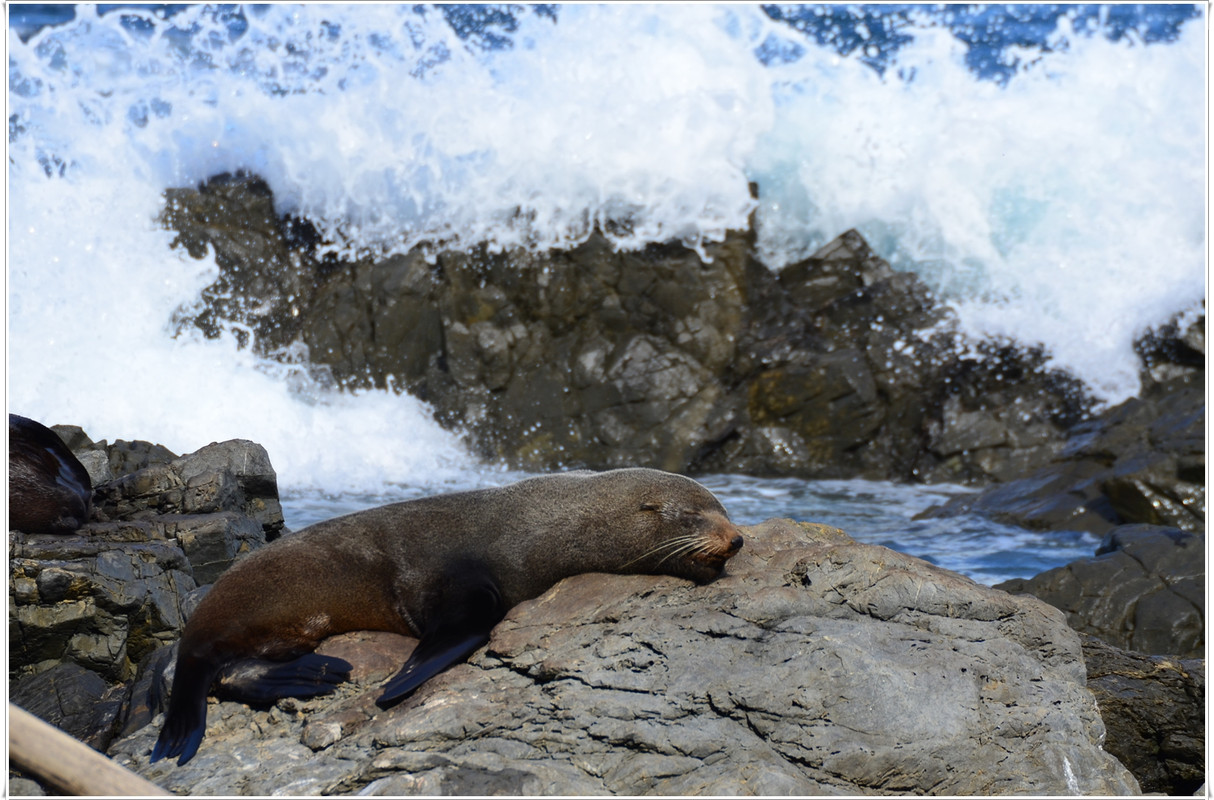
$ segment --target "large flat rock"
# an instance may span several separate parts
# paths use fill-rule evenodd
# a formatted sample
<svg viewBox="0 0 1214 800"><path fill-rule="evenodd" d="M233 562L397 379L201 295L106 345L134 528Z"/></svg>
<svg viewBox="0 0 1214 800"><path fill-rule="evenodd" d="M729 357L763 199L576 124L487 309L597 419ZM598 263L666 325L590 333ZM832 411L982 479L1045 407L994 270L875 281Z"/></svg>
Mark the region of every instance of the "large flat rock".
<svg viewBox="0 0 1214 800"><path fill-rule="evenodd" d="M776 520L744 530L748 542L721 579L702 587L671 577L581 575L512 610L484 648L387 712L373 705L380 683L398 668L412 642L389 634L348 634L324 645L355 663L353 679L333 696L257 710L232 702L212 702L207 735L197 756L185 766L147 761L161 718L110 748L115 759L174 792L186 794L948 794L1137 794L1139 785L1121 763L1101 749L1105 729L1087 687L1079 639L1059 611L1031 597L1015 597L885 548L856 543L835 529Z"/></svg>

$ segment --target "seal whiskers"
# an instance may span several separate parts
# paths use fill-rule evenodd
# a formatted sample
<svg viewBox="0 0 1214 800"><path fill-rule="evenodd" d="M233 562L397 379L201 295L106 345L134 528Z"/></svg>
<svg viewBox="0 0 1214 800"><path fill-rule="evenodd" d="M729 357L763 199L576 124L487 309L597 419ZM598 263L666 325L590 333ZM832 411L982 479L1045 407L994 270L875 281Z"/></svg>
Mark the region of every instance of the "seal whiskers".
<svg viewBox="0 0 1214 800"><path fill-rule="evenodd" d="M665 541L639 556L621 565L620 569L624 569L666 550L670 551L657 562L657 567L672 557L685 554L690 552L711 553L715 549L710 538L703 534L689 534Z"/></svg>

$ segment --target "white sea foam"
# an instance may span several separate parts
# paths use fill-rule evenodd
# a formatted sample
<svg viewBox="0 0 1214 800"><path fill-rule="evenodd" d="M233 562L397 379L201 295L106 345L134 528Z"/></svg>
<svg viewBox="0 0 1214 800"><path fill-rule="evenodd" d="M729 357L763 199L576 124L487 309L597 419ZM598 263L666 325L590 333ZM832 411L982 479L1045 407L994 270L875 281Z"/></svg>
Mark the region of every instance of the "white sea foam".
<svg viewBox="0 0 1214 800"><path fill-rule="evenodd" d="M381 479L440 482L480 468L418 402L389 392L337 393L239 349L232 338L173 337L172 316L216 274L213 261L189 259L156 223L165 187L195 184L218 172L247 169L266 177L280 212L305 214L353 249L400 250L422 240L545 247L573 241L610 219L619 247L675 237L694 245L744 224L752 206L746 181L760 183L761 245L775 268L855 225L899 268L916 270L956 306L969 330L1041 344L1109 401L1138 388L1129 343L1141 330L1201 301L1204 293L1204 20L1188 24L1178 43L1146 47L1071 36L1070 52L1047 56L1004 88L974 79L949 33L922 25L886 76L802 39L803 59L765 68L752 51L771 36L795 37L753 6L563 6L558 20L520 12L513 48L491 52L464 45L438 13L393 6L271 6L247 13L249 29L236 38L203 7L188 8L167 25L147 11L148 33L122 27L120 16L79 7L77 20L21 43L10 30L9 402L11 410L51 422L75 422L96 437L151 438L182 452L224 437L243 436L267 444L285 487L367 488Z"/></svg>
<svg viewBox="0 0 1214 800"><path fill-rule="evenodd" d="M1058 35L1070 43L1068 50L1044 55L1004 86L974 80L964 65L964 47L943 29L920 30L888 73L914 71L914 80L882 79L857 63L820 51L778 70L784 77L776 124L757 150L754 167L762 185L775 184L760 210L762 242L773 265L802 256L843 230L855 227L898 268L915 271L957 307L965 329L975 336L1000 336L1046 347L1054 364L1082 378L1099 397L1116 402L1138 391L1137 364L1131 341L1204 298L1205 234L1204 32L1200 23L1190 24L1176 43L1163 46L1069 35L1063 19Z"/></svg>

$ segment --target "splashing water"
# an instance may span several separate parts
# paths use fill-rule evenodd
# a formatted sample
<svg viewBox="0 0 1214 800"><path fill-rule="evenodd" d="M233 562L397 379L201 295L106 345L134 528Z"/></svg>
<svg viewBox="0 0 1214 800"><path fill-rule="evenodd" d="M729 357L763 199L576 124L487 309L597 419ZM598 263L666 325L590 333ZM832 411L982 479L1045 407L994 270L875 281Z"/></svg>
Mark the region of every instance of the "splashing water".
<svg viewBox="0 0 1214 800"><path fill-rule="evenodd" d="M1059 14L1041 43L1004 46L994 81L973 69L972 33L922 11L833 10L855 47L809 34L803 23L750 6L583 6L487 9L484 24L472 24L451 10L409 6L275 6L98 10L80 5L69 22L22 37L9 27L9 397L11 410L50 422L77 422L96 438L152 438L179 452L236 435L266 444L285 488L366 489L396 483L445 484L484 471L417 401L388 392L341 393L310 380L305 369L258 360L229 335L213 341L174 332L169 320L216 276L216 266L184 256L157 222L165 187L193 185L219 172L247 169L267 179L280 212L306 216L349 252L397 252L423 241L545 248L577 242L596 225L608 227L620 248L673 238L695 246L743 226L754 207L746 183L758 182L760 251L774 269L802 257L851 226L900 269L915 270L956 308L967 331L1037 344L1112 403L1138 390L1133 338L1204 298L1204 20L1196 10L1167 42L1078 32L1102 24L1081 13ZM876 36L878 20L893 19L885 41Z"/></svg>

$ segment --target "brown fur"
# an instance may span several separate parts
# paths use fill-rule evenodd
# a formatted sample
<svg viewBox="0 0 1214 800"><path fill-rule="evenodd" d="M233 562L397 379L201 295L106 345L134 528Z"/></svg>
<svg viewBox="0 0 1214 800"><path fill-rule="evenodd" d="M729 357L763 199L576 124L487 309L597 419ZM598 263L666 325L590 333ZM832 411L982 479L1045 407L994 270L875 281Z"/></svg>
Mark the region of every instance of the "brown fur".
<svg viewBox="0 0 1214 800"><path fill-rule="evenodd" d="M469 560L484 566L499 592L502 611L540 594L564 577L587 572L669 574L703 583L715 578L743 542L723 507L709 491L689 478L650 469L624 469L601 473L575 472L530 478L505 487L451 494L379 507L323 522L274 542L246 557L221 576L190 618L180 644L170 717L188 694L195 706L222 669L243 659L290 660L312 651L323 638L352 630L380 630L420 637L442 624L443 598L458 592L465 573L459 565Z"/></svg>
<svg viewBox="0 0 1214 800"><path fill-rule="evenodd" d="M87 471L54 431L36 421L10 413L8 474L9 488L9 528L29 533L72 533L88 521L91 512L92 486Z"/></svg>

